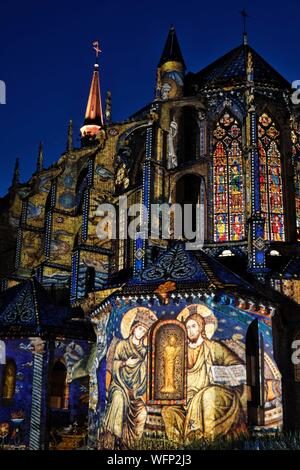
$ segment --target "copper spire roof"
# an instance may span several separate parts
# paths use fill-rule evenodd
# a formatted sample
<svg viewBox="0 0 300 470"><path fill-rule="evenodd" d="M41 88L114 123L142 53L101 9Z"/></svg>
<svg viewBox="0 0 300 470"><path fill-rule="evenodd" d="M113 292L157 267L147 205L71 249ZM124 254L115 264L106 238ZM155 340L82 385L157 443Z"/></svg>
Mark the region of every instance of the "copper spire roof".
<svg viewBox="0 0 300 470"><path fill-rule="evenodd" d="M91 86L85 115L84 125L94 125L103 126L103 119L101 99L100 89L99 72L99 68L98 64L95 64L94 69Z"/></svg>

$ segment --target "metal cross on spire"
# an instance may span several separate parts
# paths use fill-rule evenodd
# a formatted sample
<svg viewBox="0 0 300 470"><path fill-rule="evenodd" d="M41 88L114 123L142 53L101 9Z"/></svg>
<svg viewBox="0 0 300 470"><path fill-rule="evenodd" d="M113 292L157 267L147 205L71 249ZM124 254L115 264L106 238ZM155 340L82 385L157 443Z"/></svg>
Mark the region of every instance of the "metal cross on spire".
<svg viewBox="0 0 300 470"><path fill-rule="evenodd" d="M248 41L247 26L247 20L249 17L249 16L245 8L243 8L243 9L240 13L242 17L243 21L243 41L244 45L246 45Z"/></svg>

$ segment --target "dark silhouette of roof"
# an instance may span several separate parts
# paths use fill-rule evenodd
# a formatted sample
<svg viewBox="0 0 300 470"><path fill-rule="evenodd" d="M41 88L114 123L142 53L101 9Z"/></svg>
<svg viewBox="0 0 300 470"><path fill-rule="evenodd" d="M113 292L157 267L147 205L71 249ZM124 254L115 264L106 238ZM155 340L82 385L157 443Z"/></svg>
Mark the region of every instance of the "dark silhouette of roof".
<svg viewBox="0 0 300 470"><path fill-rule="evenodd" d="M199 89L207 87L220 86L224 86L245 81L247 80L247 70L248 54L251 53L253 68L253 81L257 83L266 84L279 88L290 88L289 82L281 75L264 59L251 47L246 44L242 44L227 53L197 73L189 73L186 77L187 86L197 84Z"/></svg>
<svg viewBox="0 0 300 470"><path fill-rule="evenodd" d="M175 28L171 25L168 35L158 66L160 66L169 61L175 61L179 62L183 64L184 68L186 68L182 53L180 47L176 33Z"/></svg>
<svg viewBox="0 0 300 470"><path fill-rule="evenodd" d="M9 289L0 295L0 335L23 336L33 336L37 335L48 336L55 336L58 334L68 337L77 338L94 339L94 334L92 325L86 322L81 311L67 307L62 307L55 304L47 292L34 277L21 283Z"/></svg>

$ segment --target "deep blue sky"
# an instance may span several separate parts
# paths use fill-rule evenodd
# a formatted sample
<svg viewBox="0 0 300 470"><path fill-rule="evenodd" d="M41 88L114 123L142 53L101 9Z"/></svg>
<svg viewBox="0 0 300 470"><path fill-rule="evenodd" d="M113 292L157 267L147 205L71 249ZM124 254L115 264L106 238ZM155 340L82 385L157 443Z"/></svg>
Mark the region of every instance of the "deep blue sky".
<svg viewBox="0 0 300 470"><path fill-rule="evenodd" d="M163 47L170 23L175 25L188 70L195 71L199 70L240 43L242 39L242 22L239 13L245 4L250 16L248 30L250 44L269 62L290 81L300 79L299 42L299 0L272 1L248 0L183 0L177 1L151 0L105 1L93 0L69 1L65 0L13 1L3 0L1 4L0 43L0 79L6 81L7 93L7 105L0 105L0 195L5 193L10 184L15 158L20 157L22 182L28 179L35 168L38 144L41 139L44 144L45 164L49 165L58 159L65 147L67 123L71 117L74 123L74 134L77 139L84 114L94 61L94 56L91 41L98 39L103 51L101 55L101 82L103 102L108 88L112 91L113 121L120 120L127 117L152 99L154 87L156 66Z"/></svg>

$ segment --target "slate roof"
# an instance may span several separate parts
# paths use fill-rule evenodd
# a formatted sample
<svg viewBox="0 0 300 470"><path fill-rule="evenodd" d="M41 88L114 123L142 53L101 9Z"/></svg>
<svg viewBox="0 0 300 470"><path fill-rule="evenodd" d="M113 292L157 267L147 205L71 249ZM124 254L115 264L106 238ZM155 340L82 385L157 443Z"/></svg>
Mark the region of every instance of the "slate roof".
<svg viewBox="0 0 300 470"><path fill-rule="evenodd" d="M10 335L21 336L32 336L36 335L47 336L54 336L61 335L67 337L87 339L94 340L94 333L91 325L86 322L79 311L68 307L63 307L56 305L46 291L34 277L21 283L9 289L0 295L0 336Z"/></svg>
<svg viewBox="0 0 300 470"><path fill-rule="evenodd" d="M175 282L178 287L182 286L186 287L196 285L207 287L213 285L217 287L223 288L227 285L231 287L236 286L248 290L252 289L251 285L239 276L235 274L229 269L201 250L195 251L190 251L186 249L184 243L179 242L174 244L157 258L155 261L144 269L141 274L134 276L126 285L125 290L131 286L156 286L167 281Z"/></svg>
<svg viewBox="0 0 300 470"><path fill-rule="evenodd" d="M191 253L185 249L183 244L179 243L162 253L150 266L145 268L141 274L129 281L128 285L143 284L149 285L150 284L156 285L167 281L182 282L186 281L193 282L208 282L209 280L201 266Z"/></svg>
<svg viewBox="0 0 300 470"><path fill-rule="evenodd" d="M197 73L189 73L186 77L186 82L187 86L197 84L199 88L218 86L224 86L245 81L247 77L247 61L248 53L251 52L253 64L253 81L262 84L266 84L283 89L290 88L289 82L283 77L264 59L251 47L243 44L233 49Z"/></svg>
<svg viewBox="0 0 300 470"><path fill-rule="evenodd" d="M185 64L180 47L176 33L175 29L172 25L171 27L168 34L168 35L162 54L158 65L159 67L163 64L169 61L174 61L182 63L185 69Z"/></svg>
<svg viewBox="0 0 300 470"><path fill-rule="evenodd" d="M120 292L125 295L153 294L158 287L170 281L175 283L175 288L177 292L189 292L194 290L198 291L209 292L214 291L216 300L224 294L230 297L239 297L251 299L258 303L263 302L278 307L288 303L295 311L294 313L299 310L299 306L286 297L261 283L247 273L246 277L236 274L217 260L201 250L195 251L189 251L185 249L185 244L181 242L177 242L159 256L155 261L144 269L141 274L132 277L123 283L119 285ZM113 293L105 299L106 302L115 297L116 293ZM130 276L129 270L126 275ZM117 288L118 281L115 285Z"/></svg>

